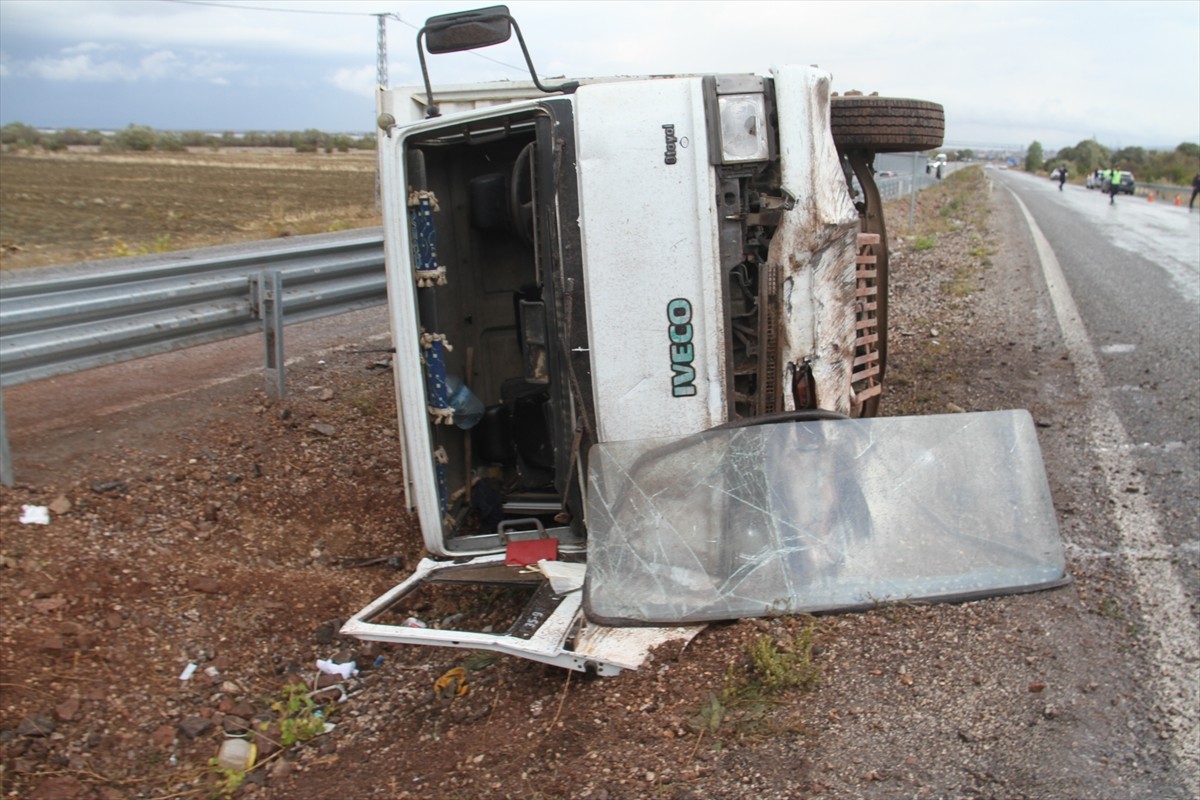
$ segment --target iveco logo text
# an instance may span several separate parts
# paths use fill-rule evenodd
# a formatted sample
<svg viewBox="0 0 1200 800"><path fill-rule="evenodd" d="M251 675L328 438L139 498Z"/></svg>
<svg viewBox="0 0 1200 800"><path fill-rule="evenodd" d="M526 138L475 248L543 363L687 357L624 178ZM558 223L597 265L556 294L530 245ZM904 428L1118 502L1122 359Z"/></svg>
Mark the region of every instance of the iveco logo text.
<svg viewBox="0 0 1200 800"><path fill-rule="evenodd" d="M672 395L677 398L696 395L693 345L692 306L687 299L677 298L670 301L667 306L669 346L672 373Z"/></svg>
<svg viewBox="0 0 1200 800"><path fill-rule="evenodd" d="M665 139L664 163L667 165L673 165L677 163L677 150L678 140L675 135L675 128L674 124L663 124L662 127L664 131Z"/></svg>

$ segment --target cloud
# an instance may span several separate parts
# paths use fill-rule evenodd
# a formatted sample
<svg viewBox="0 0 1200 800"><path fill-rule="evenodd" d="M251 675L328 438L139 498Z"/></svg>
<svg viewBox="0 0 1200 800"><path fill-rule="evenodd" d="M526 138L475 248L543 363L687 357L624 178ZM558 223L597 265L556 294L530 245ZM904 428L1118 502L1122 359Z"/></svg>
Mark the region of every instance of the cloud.
<svg viewBox="0 0 1200 800"><path fill-rule="evenodd" d="M91 41L86 41L75 45L64 47L59 51L63 53L69 55L109 51L120 50L121 46L117 44L102 44Z"/></svg>
<svg viewBox="0 0 1200 800"><path fill-rule="evenodd" d="M101 83L178 80L207 82L219 85L229 85L229 75L244 70L244 66L226 60L219 55L190 52L181 54L169 49L157 49L139 57L120 46L85 42L59 49L59 55L39 57L25 62L5 62L3 76L18 75L56 82Z"/></svg>
<svg viewBox="0 0 1200 800"><path fill-rule="evenodd" d="M64 57L50 57L36 58L29 62L22 72L48 81L73 81L108 82L134 79L132 71L118 62L112 61L96 63L87 53Z"/></svg>
<svg viewBox="0 0 1200 800"><path fill-rule="evenodd" d="M374 97L376 86L376 67L367 65L355 68L342 68L335 71L326 81L338 88L356 95L370 98Z"/></svg>

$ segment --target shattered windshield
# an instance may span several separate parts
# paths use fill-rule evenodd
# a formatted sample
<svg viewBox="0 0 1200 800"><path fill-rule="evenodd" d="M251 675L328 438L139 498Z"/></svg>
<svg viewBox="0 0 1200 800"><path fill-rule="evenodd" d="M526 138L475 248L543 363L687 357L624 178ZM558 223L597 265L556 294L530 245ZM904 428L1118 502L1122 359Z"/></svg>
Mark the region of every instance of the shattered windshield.
<svg viewBox="0 0 1200 800"><path fill-rule="evenodd" d="M863 608L889 601L956 600L1044 588L1065 582L1065 565L1052 503L1032 420L1024 410L964 414L779 423L706 432L681 439L596 444L590 455L588 512L589 550L584 605L589 618L608 624L674 624L757 616Z"/></svg>

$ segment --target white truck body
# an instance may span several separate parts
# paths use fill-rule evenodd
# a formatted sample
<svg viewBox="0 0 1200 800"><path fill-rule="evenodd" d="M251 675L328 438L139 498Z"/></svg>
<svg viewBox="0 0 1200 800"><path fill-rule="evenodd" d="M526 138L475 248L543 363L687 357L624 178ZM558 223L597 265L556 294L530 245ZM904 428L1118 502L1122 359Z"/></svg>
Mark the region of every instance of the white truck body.
<svg viewBox="0 0 1200 800"><path fill-rule="evenodd" d="M856 98L843 104L842 151L834 140L830 75L816 68L783 66L766 75L686 76L581 80L559 94L518 83L379 92L379 148L395 379L408 493L429 555L413 575L347 621L342 632L366 639L488 649L605 675L637 666L656 643L692 635L714 613L749 615L804 610L742 582L745 558L791 580L779 553L811 545L754 544L755 530L730 530L723 520L738 503L762 504L725 486L741 470L699 475L676 508L709 509L677 531L636 481L645 452L621 461L625 443L688 443L734 425L873 415L879 397L886 338L886 238L867 151L906 148L906 130L871 126L876 101ZM408 626L409 598L432 584L518 586L531 596L512 624L501 632ZM697 579L721 600L642 615L637 603L611 602L625 579L647 569L656 576L678 574L687 585L656 582L657 595L695 596ZM1061 550L1045 524L1044 475L1013 493L1032 497L1033 528L1044 533L1033 570L1018 570L1020 585L1040 585L1061 576ZM1006 418L986 435L1006 447L1030 433ZM607 586L588 586L587 557L599 544ZM941 109L937 107L936 134L919 130L909 151L941 145ZM917 581L904 590L943 597L951 583ZM622 609L605 625L587 611L591 601ZM634 530L642 531L636 547L604 547ZM825 481L817 470L783 491L804 496L803 481ZM851 196L850 166L866 188L864 200ZM847 525L905 515L863 512ZM511 19L489 8L474 19ZM624 562L622 552L645 552L639 563ZM928 492L940 492L941 473L930 478ZM559 568L580 578L566 588Z"/></svg>

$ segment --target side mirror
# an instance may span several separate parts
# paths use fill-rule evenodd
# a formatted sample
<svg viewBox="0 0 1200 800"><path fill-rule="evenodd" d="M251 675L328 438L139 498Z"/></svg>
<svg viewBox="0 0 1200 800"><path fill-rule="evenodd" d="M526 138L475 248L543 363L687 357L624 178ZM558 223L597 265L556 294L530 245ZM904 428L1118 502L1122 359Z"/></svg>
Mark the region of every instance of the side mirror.
<svg viewBox="0 0 1200 800"><path fill-rule="evenodd" d="M534 84L539 90L549 93L555 92L572 93L578 88L578 82L569 82L556 86L543 86L537 75L519 27L506 6L500 5L475 10L435 16L428 19L417 35L418 54L424 79L427 98L426 118L438 117L440 113L434 100L425 59L426 48L430 54L440 54L470 50L507 42L514 29Z"/></svg>
<svg viewBox="0 0 1200 800"><path fill-rule="evenodd" d="M510 40L512 29L508 7L501 5L470 11L440 15L429 18L424 25L425 45L431 55L464 51L500 44Z"/></svg>

